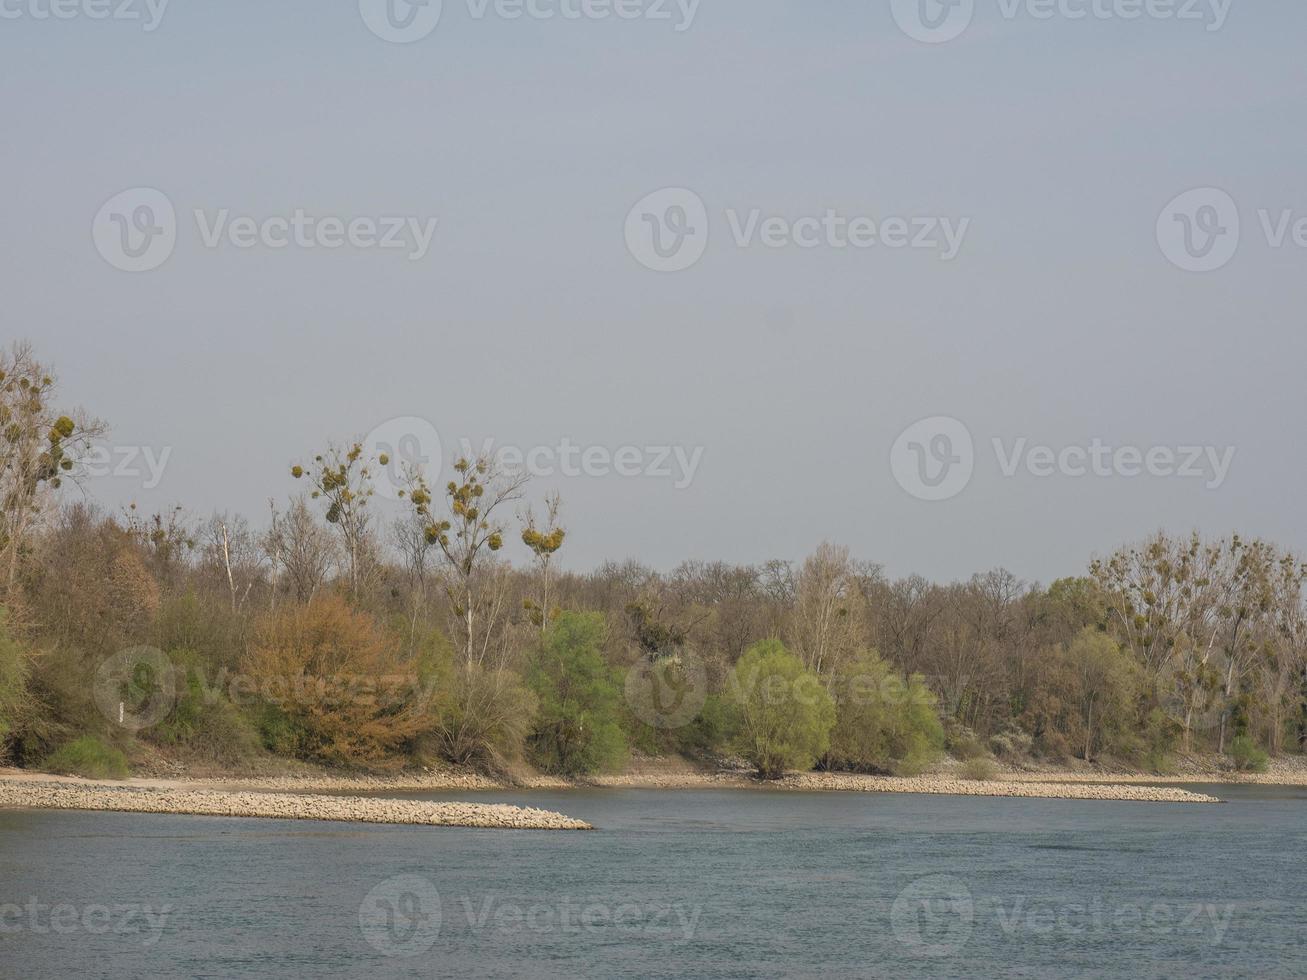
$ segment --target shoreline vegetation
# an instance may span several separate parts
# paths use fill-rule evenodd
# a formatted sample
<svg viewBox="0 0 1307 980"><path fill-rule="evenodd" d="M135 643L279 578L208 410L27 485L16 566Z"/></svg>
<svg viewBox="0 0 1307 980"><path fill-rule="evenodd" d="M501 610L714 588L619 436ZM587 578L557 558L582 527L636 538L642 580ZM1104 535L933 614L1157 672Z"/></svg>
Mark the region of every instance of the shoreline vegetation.
<svg viewBox="0 0 1307 980"><path fill-rule="evenodd" d="M663 572L629 559L580 572L559 566L568 535L558 492L530 500L530 471L489 449L455 459L413 451L412 417L391 420L360 439L325 443L285 462L280 487L301 492L270 504L260 526L237 513L127 507L115 516L67 491L99 471L107 427L61 401L54 373L22 342L0 352L0 713L0 761L23 770L120 781L132 776L243 778L314 774L335 792L395 790L358 773L451 773L408 783L411 790L706 786L1118 799L1179 799L1176 782L1307 770L1307 562L1269 540L1158 533L1093 560L1080 573L1043 586L998 568L952 584L898 577L828 541L806 557L743 565L695 560ZM160 792L197 790L188 782L154 787Z"/></svg>

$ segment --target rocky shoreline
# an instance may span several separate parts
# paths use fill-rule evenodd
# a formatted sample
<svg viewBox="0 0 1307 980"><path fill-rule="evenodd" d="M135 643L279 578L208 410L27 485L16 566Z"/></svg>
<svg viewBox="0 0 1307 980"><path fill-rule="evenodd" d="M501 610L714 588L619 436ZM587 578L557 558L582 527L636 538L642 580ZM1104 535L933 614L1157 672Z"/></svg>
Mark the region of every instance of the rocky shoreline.
<svg viewBox="0 0 1307 980"><path fill-rule="evenodd" d="M1002 773L987 781L964 780L946 772L907 777L816 772L792 773L777 781L761 781L739 770L704 771L688 767L654 766L623 774L590 777L580 782L533 775L511 784L478 774L448 771L384 776L323 774L219 779L134 779L114 784L16 771L0 774L0 806L6 806L6 791L12 787L74 787L82 790L148 792L169 796L202 797L208 807L220 806L219 800L240 800L239 809L247 810L255 805L248 800L315 800L337 805L347 797L312 794L369 794L364 798L350 796L359 806L347 812L364 812L396 802L405 806L483 808L480 804L435 804L383 799L385 794L431 792L502 792L508 790L641 789L682 790L709 789L831 792L908 793L942 795L1183 803L1217 803L1219 798L1173 786L1146 785L1142 779L1081 776L1077 774ZM443 820L409 819L397 810L402 819L371 822L438 823ZM547 820L569 820L556 814L545 814ZM207 809L199 812L243 815ZM78 808L115 809L107 805ZM282 816L279 812L246 814ZM485 826L519 826L496 822ZM475 826L480 824L460 822L451 825ZM308 815L307 819L338 819ZM188 812L159 809L149 812Z"/></svg>
<svg viewBox="0 0 1307 980"><path fill-rule="evenodd" d="M479 828L549 830L593 830L588 823L550 811L499 804L439 803L376 798L182 789L163 789L123 785L0 779L0 808L88 810L147 813Z"/></svg>
<svg viewBox="0 0 1307 980"><path fill-rule="evenodd" d="M786 777L787 788L806 790L814 789L865 792L884 792L1057 799L1192 803L1221 803L1216 797L1179 788L1105 783L1019 782L1002 779L974 781L936 777L881 777L831 773L814 774L804 773Z"/></svg>

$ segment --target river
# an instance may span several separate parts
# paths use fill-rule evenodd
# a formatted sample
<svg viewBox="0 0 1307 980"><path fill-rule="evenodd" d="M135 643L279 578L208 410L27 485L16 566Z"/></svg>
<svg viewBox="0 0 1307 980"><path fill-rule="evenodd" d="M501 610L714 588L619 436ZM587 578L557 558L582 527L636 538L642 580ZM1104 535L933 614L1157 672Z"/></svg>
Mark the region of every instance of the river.
<svg viewBox="0 0 1307 980"><path fill-rule="evenodd" d="M1303 977L1307 966L1307 788L1194 786L1229 801L1221 806L845 793L621 790L474 794L410 794L412 798L527 803L586 819L600 829L593 833L488 831L77 812L0 812L0 975L6 978L175 977L407 978L500 976L755 977Z"/></svg>

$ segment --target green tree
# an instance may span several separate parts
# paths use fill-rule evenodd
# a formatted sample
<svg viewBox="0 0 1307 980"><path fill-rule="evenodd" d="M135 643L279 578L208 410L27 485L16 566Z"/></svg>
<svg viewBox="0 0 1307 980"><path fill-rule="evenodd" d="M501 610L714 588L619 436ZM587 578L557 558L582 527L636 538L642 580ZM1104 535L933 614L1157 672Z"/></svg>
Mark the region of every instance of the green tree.
<svg viewBox="0 0 1307 980"><path fill-rule="evenodd" d="M772 639L758 643L747 650L728 677L729 692L736 729L735 747L765 779L778 779L789 769L809 769L829 748L831 730L835 723L834 703L822 684L779 640Z"/></svg>
<svg viewBox="0 0 1307 980"><path fill-rule="evenodd" d="M905 678L891 669L875 651L864 654L840 670L833 679L832 692L837 704L836 722L827 759L831 767L858 770L889 770L904 775L918 772L940 755L944 742L944 732L937 710L937 700L920 674Z"/></svg>
<svg viewBox="0 0 1307 980"><path fill-rule="evenodd" d="M1140 672L1133 661L1109 635L1087 627L1070 644L1062 656L1074 685L1068 693L1078 709L1081 757L1091 761L1098 750L1110 750L1124 743L1125 736L1134 730L1135 704L1140 692Z"/></svg>
<svg viewBox="0 0 1307 980"><path fill-rule="evenodd" d="M626 758L626 744L620 723L621 692L602 654L606 622L601 614L564 612L550 628L529 672L529 684L539 700L539 711L529 745L533 761L547 771L567 775L578 775L616 767Z"/></svg>

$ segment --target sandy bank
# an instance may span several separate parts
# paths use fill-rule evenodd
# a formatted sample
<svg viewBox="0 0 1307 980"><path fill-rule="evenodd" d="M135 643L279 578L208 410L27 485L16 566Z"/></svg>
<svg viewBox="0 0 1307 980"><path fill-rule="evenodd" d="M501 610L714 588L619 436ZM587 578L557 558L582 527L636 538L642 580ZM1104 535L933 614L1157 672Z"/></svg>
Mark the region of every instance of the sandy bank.
<svg viewBox="0 0 1307 980"><path fill-rule="evenodd" d="M390 799L206 790L186 788L162 789L128 785L0 777L0 808L40 808L198 815L505 829L593 830L589 824L554 812L513 806L463 803L433 803Z"/></svg>

